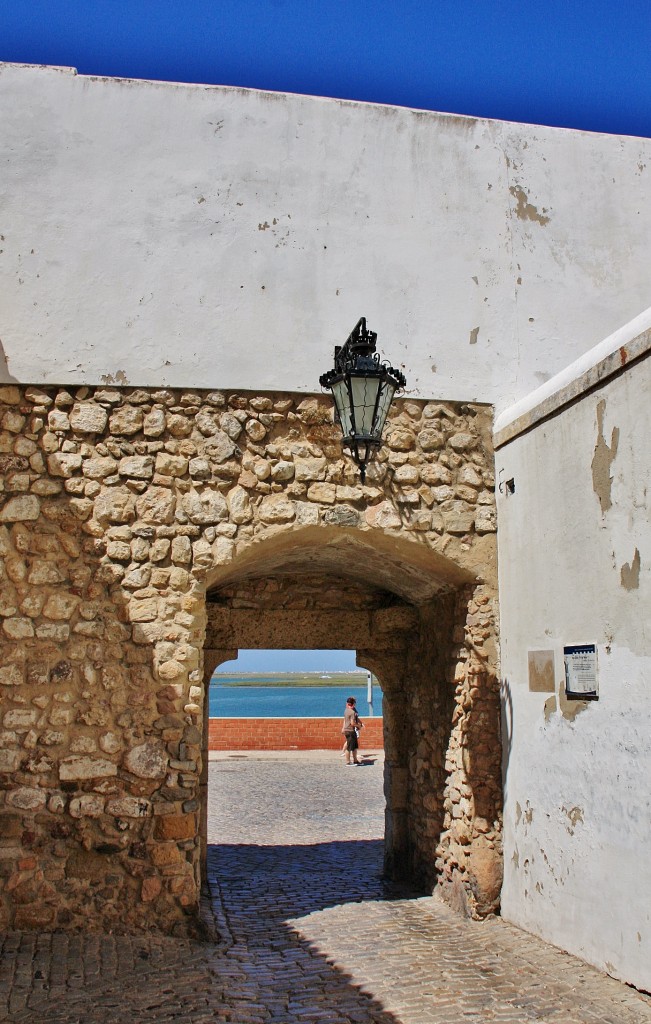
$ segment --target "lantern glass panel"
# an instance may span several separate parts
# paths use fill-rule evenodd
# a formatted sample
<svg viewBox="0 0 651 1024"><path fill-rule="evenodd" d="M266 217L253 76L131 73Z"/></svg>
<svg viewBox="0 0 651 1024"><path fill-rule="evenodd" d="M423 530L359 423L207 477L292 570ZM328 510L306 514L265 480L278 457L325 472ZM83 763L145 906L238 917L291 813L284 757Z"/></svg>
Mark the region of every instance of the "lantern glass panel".
<svg viewBox="0 0 651 1024"><path fill-rule="evenodd" d="M352 412L347 384L345 379L341 378L340 380L333 383L332 388L333 395L344 438L353 432L352 417Z"/></svg>
<svg viewBox="0 0 651 1024"><path fill-rule="evenodd" d="M390 407L396 390L395 385L385 380L379 400L376 421L374 425L374 435L381 439L382 433L388 413Z"/></svg>
<svg viewBox="0 0 651 1024"><path fill-rule="evenodd" d="M351 388L354 410L354 420L356 433L368 436L373 433L374 417L378 393L381 383L380 377L363 377L351 376Z"/></svg>

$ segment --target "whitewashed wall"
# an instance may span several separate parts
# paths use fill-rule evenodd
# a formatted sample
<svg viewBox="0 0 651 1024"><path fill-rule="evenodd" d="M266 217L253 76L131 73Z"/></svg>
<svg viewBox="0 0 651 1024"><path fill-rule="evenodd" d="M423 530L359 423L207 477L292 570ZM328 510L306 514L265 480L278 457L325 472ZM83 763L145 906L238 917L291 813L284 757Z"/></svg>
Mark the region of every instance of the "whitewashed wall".
<svg viewBox="0 0 651 1024"><path fill-rule="evenodd" d="M341 101L236 89L82 77L67 69L2 65L0 83L2 344L7 364L3 378L29 382L158 384L318 391L318 376L360 315L366 315L385 355L406 370L411 392L416 396L492 402L502 410L651 303L647 245L651 232L651 142Z"/></svg>
<svg viewBox="0 0 651 1024"><path fill-rule="evenodd" d="M505 762L505 869L503 916L640 988L651 990L651 528L649 524L651 400L651 331L642 337L647 354L627 370L497 451L496 470L503 489L498 498ZM599 699L577 711L577 703L564 700L563 646L578 643L598 644ZM528 651L555 651L555 694L529 691ZM514 481L515 493L507 494L508 480Z"/></svg>

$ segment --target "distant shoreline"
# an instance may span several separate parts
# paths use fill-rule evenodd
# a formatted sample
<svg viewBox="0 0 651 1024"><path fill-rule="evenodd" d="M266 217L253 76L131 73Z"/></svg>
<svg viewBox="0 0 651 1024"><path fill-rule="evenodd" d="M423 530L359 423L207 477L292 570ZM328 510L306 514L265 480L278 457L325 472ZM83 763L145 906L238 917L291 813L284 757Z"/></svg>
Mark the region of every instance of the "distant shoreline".
<svg viewBox="0 0 651 1024"><path fill-rule="evenodd" d="M367 682L367 673L363 671L349 672L311 673L217 673L212 677L211 684L232 687L311 687L338 687L346 685L353 687L365 687Z"/></svg>

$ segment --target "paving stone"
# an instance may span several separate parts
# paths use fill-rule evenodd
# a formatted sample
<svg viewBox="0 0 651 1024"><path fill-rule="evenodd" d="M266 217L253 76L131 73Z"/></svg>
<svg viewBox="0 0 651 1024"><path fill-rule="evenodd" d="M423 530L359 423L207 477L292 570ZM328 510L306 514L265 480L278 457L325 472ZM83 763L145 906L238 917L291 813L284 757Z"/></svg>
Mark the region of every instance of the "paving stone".
<svg viewBox="0 0 651 1024"><path fill-rule="evenodd" d="M203 903L220 939L200 943L157 935L9 933L0 936L0 1021L51 1024L169 1024L210 1024L419 1024L637 1024L651 1021L651 1000L496 918L478 923L460 918L436 898L386 885L381 878L384 804L381 761L372 758L356 772L344 771L337 753L317 756L276 755L276 759L227 755L210 765L209 810L209 890Z"/></svg>

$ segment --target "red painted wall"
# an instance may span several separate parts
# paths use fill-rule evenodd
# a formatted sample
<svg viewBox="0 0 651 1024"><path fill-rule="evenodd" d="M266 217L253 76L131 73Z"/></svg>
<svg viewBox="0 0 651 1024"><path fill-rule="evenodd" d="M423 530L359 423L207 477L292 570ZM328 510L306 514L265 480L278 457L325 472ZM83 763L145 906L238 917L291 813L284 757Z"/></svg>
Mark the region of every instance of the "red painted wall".
<svg viewBox="0 0 651 1024"><path fill-rule="evenodd" d="M272 718L257 719L253 718L210 718L209 723L209 750L282 750L341 749L343 742L341 731L342 717L332 718L304 718L300 719ZM366 718L359 742L361 750L374 750L383 749L383 718Z"/></svg>

